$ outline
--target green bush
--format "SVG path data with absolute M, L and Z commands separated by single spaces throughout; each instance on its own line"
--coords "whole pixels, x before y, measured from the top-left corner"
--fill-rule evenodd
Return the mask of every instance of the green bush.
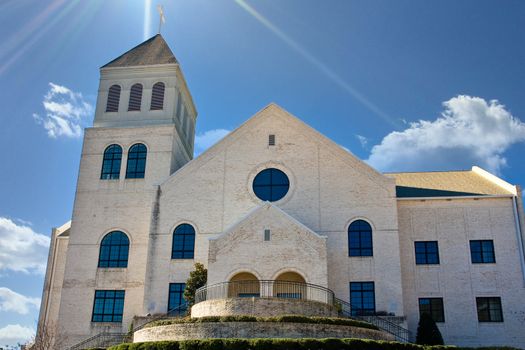
M 143 343 L 123 344 L 111 347 L 107 350 L 470 350 L 475 348 L 460 348 L 452 346 L 426 346 L 407 343 L 392 342 L 363 339 L 338 339 L 334 338 L 320 339 L 274 339 L 270 338 L 266 339 L 230 339 L 210 339 L 178 341 L 164 341 Z M 477 350 L 518 350 L 518 349 L 507 347 L 488 347 L 484 348 L 477 348 Z
M 226 322 L 279 322 L 302 323 L 337 325 L 349 326 L 372 329 L 376 330 L 379 329 L 375 326 L 366 322 L 343 318 L 319 317 L 311 317 L 295 315 L 286 315 L 271 317 L 259 317 L 238 315 L 240 316 L 210 316 L 199 318 L 175 318 L 155 321 L 145 326 L 147 327 L 164 326 L 164 325 L 188 323 L 203 323 Z

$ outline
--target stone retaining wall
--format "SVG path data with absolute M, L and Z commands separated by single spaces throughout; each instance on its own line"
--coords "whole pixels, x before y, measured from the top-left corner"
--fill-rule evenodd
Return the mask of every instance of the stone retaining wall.
M 208 300 L 195 304 L 191 310 L 191 317 L 195 318 L 207 316 L 219 316 L 246 315 L 267 317 L 285 315 L 319 316 L 330 317 L 338 317 L 337 310 L 333 306 L 320 302 L 289 299 L 242 298 L 229 298 L 227 299 L 220 299 Z
M 188 323 L 159 326 L 142 329 L 134 333 L 133 342 L 141 342 L 171 340 L 206 339 L 207 338 L 358 338 L 380 340 L 395 340 L 391 334 L 381 331 L 358 327 L 339 325 L 331 325 L 300 323 L 276 322 L 211 322 L 209 323 Z

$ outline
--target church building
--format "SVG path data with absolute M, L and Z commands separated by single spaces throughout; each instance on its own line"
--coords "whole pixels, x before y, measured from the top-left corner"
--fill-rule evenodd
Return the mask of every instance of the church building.
M 165 314 L 171 310 L 184 311 L 184 285 L 197 261 L 208 268 L 208 286 L 239 281 L 254 281 L 248 289 L 236 291 L 235 297 L 258 298 L 304 298 L 305 290 L 271 292 L 262 286 L 284 281 L 315 288 L 335 298 L 325 302 L 349 305 L 349 315 L 385 317 L 408 329 L 413 342 L 421 313 L 429 313 L 437 323 L 446 344 L 473 346 L 507 345 L 525 348 L 525 273 L 524 244 L 525 220 L 520 189 L 476 166 L 465 171 L 381 173 L 272 102 L 202 154 L 193 160 L 197 111 L 179 64 L 160 33 L 101 67 L 99 89 L 93 126 L 85 129 L 72 221 L 53 229 L 38 328 L 48 327 L 65 340 L 64 349 L 103 332 L 126 333 L 135 316 Z

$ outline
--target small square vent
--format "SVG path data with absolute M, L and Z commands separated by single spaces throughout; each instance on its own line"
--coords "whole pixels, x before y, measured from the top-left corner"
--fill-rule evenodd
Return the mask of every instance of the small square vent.
M 269 136 L 269 140 L 268 142 L 269 146 L 275 146 L 275 136 L 274 134 L 270 134 Z
M 271 235 L 271 231 L 269 229 L 265 229 L 264 232 L 264 241 L 270 241 Z

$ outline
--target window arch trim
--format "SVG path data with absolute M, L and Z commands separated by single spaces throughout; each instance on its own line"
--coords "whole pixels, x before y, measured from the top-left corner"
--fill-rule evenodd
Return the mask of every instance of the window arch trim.
M 143 93 L 144 88 L 142 83 L 134 83 L 130 88 L 130 92 L 128 104 L 128 111 L 140 111 L 142 103 Z
M 187 222 L 183 222 L 178 224 L 172 232 L 172 244 L 171 259 L 194 259 L 196 233 L 195 226 Z
M 164 110 L 165 95 L 166 85 L 163 81 L 159 81 L 154 84 L 153 83 L 152 89 L 150 106 L 150 110 Z
M 99 251 L 98 268 L 127 268 L 128 264 L 129 256 L 130 238 L 126 233 L 117 229 L 106 233 L 102 238 L 99 244 Z
M 122 159 L 123 150 L 121 145 L 114 143 L 107 146 L 104 150 L 102 158 L 102 163 L 100 179 L 105 180 L 115 180 L 120 178 L 121 165 Z M 108 152 L 112 149 L 116 149 L 110 153 Z
M 147 162 L 148 147 L 143 142 L 137 142 L 130 146 L 127 153 L 126 172 L 125 179 L 141 179 L 145 177 L 145 174 Z M 139 150 L 134 150 L 135 147 Z
M 347 227 L 348 253 L 349 257 L 373 257 L 373 233 L 375 229 L 371 223 L 367 219 L 361 218 L 355 218 L 350 221 Z M 360 226 L 356 227 L 351 231 L 353 225 L 358 225 L 367 224 L 364 227 Z
M 122 86 L 119 84 L 112 84 L 108 89 L 108 94 L 107 96 L 105 112 L 117 112 L 119 111 L 121 92 L 122 94 Z

